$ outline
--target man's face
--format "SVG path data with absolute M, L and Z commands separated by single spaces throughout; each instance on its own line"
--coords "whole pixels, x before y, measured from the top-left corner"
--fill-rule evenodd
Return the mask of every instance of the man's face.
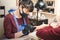
M 29 9 L 27 8 L 23 8 L 23 12 L 27 14 L 29 13 Z
M 24 8 L 22 7 L 24 6 L 20 5 L 19 9 L 21 13 L 23 12 L 27 14 L 29 13 L 29 8 Z

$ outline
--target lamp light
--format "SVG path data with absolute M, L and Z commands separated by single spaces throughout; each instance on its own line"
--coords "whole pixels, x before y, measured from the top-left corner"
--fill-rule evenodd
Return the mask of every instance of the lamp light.
M 38 24 L 38 11 L 40 10 L 44 10 L 46 7 L 46 5 L 43 0 L 38 0 L 36 4 L 35 3 L 35 8 L 37 8 L 37 26 Z
M 36 4 L 35 3 L 35 8 L 43 10 L 45 7 L 46 9 L 46 5 L 43 0 L 38 0 Z

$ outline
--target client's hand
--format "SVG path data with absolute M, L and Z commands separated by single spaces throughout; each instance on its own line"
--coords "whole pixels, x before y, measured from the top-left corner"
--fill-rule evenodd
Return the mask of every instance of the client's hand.
M 54 22 L 49 25 L 52 26 L 52 28 L 58 28 L 59 26 L 60 25 L 56 22 Z
M 49 24 L 41 24 L 43 25 L 35 26 L 36 27 L 35 31 L 39 29 L 41 29 L 45 27 L 49 26 Z

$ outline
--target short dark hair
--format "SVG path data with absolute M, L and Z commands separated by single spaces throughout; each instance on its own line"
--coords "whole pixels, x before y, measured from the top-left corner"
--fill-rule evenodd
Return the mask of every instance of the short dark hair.
M 31 0 L 21 0 L 23 1 L 20 0 L 19 2 L 19 6 L 22 5 L 24 9 L 25 8 L 29 8 L 29 11 L 32 12 L 34 8 L 33 3 Z
M 24 2 L 19 2 L 19 6 L 22 5 L 22 8 L 26 8 L 30 10 L 30 8 L 29 4 L 28 4 Z

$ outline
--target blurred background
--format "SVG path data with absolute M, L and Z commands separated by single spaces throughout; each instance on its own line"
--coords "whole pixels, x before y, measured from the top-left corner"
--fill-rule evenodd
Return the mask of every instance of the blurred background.
M 38 15 L 38 19 L 44 19 L 42 18 L 47 19 L 48 19 L 48 23 L 52 22 L 57 16 L 60 16 L 60 7 L 59 3 L 60 5 L 60 0 L 44 0 L 44 1 L 46 4 L 46 9 L 44 10 L 39 10 Z M 4 28 L 3 27 L 4 17 L 7 13 L 8 15 L 8 10 L 13 7 L 16 6 L 18 6 L 19 2 L 18 4 L 19 0 L 0 0 L 0 38 L 2 38 L 4 31 L 3 32 Z M 33 18 L 35 17 L 32 17 L 34 15 L 36 18 L 37 14 L 37 9 L 35 7 L 32 13 L 31 11 L 29 14 L 31 19 L 31 17 Z M 32 0 L 33 4 L 34 2 L 34 7 L 35 5 L 36 4 L 38 0 Z M 54 8 L 54 12 L 52 12 L 53 10 Z M 52 11 L 51 12 L 51 10 L 52 10 Z

